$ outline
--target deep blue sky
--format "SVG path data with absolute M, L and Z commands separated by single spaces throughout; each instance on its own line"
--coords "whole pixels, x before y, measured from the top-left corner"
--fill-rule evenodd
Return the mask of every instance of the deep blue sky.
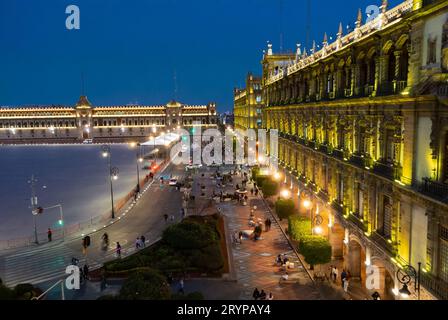
M 275 51 L 279 49 L 280 30 L 283 30 L 283 50 L 294 50 L 297 42 L 305 43 L 306 17 L 306 0 L 0 0 L 0 105 L 47 104 L 61 104 L 72 105 L 76 102 L 81 91 L 81 72 L 85 74 L 85 91 L 93 105 L 111 105 L 132 103 L 149 104 L 164 104 L 174 97 L 174 86 L 173 73 L 177 74 L 178 100 L 190 104 L 200 104 L 215 100 L 220 111 L 231 110 L 233 87 L 244 85 L 244 78 L 248 70 L 258 74 L 261 70 L 260 61 L 268 40 L 272 41 Z M 381 0 L 312 0 L 312 38 L 320 43 L 326 30 L 331 36 L 337 32 L 339 21 L 353 25 L 359 8 L 365 9 L 369 4 L 380 4 Z M 70 31 L 65 28 L 65 7 L 71 4 L 79 5 L 81 13 L 81 30 Z M 402 1 L 389 1 L 392 7 Z

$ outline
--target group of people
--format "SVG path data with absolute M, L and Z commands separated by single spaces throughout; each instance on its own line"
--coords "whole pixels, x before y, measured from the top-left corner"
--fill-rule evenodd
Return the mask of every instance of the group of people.
M 350 284 L 351 276 L 350 271 L 345 271 L 347 270 L 343 269 L 340 276 L 341 281 L 341 285 L 343 289 L 346 293 L 348 292 L 349 282 Z M 333 265 L 331 265 L 330 268 L 330 276 L 331 280 L 335 283 L 337 282 L 338 274 L 339 272 L 337 267 Z
M 237 244 L 242 244 L 243 234 L 243 232 L 241 231 L 237 232 L 236 231 L 233 235 L 233 242 Z
M 280 266 L 282 266 L 286 264 L 288 264 L 286 263 L 290 261 L 289 260 L 286 254 L 279 254 L 276 259 L 276 264 Z
M 138 251 L 138 249 L 146 247 L 146 239 L 144 235 L 140 235 L 142 236 L 136 238 L 135 245 L 135 247 Z
M 256 287 L 253 293 L 253 296 L 254 300 L 273 300 L 273 298 L 274 298 L 272 293 L 268 293 L 270 294 L 268 296 L 264 290 L 259 291 Z
M 169 218 L 171 222 L 174 222 L 175 218 L 174 215 L 168 216 L 168 214 L 164 214 L 163 216 L 166 224 L 168 221 Z

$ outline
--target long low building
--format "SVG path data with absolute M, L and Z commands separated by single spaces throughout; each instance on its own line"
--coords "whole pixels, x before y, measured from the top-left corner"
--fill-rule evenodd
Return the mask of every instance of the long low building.
M 149 106 L 137 105 L 115 106 L 92 106 L 86 96 L 81 96 L 75 107 L 59 106 L 13 107 L 0 107 L 0 143 L 4 144 L 27 143 L 52 143 L 56 142 L 77 143 L 93 140 L 103 142 L 110 141 L 115 142 L 130 140 L 147 140 L 149 136 L 156 135 L 158 131 L 171 130 L 180 126 L 187 128 L 197 125 L 204 127 L 215 127 L 217 123 L 216 105 L 212 103 L 205 105 L 188 105 L 175 101 L 170 101 L 167 105 Z

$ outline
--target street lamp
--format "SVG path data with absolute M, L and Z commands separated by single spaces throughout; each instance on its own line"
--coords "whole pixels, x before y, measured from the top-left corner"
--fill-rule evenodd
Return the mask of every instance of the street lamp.
M 139 171 L 140 171 L 139 167 L 139 163 L 143 163 L 143 159 L 141 155 L 141 144 L 139 143 L 132 142 L 130 145 L 132 148 L 137 147 L 136 152 L 136 163 L 137 181 L 136 192 L 139 193 L 140 193 L 140 175 Z
M 408 298 L 411 294 L 411 293 L 408 287 L 409 283 L 414 279 L 414 289 L 417 293 L 418 300 L 420 300 L 420 295 L 421 273 L 421 262 L 418 262 L 418 271 L 410 265 L 406 265 L 402 268 L 397 271 L 397 279 L 403 286 L 399 291 L 399 292 L 403 298 Z
M 281 194 L 281 197 L 285 199 L 289 199 L 291 195 L 290 191 L 286 189 L 283 189 L 280 194 Z
M 119 169 L 115 167 L 112 167 L 111 160 L 111 149 L 109 145 L 103 145 L 102 148 L 102 156 L 108 158 L 109 173 L 110 187 L 111 201 L 112 219 L 115 219 L 114 196 L 113 198 L 113 180 L 117 180 L 118 179 Z

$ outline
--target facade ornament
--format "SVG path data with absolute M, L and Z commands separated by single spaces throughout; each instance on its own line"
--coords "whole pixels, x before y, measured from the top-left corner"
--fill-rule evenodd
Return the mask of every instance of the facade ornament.
M 328 40 L 327 33 L 324 34 L 324 39 L 322 44 L 323 46 L 322 51 L 322 55 L 324 58 L 327 54 Z
M 302 54 L 301 49 L 301 44 L 299 43 L 295 45 L 297 46 L 296 50 L 296 63 L 299 59 L 300 60 Z
M 269 56 L 273 55 L 272 44 L 268 42 L 268 46 L 267 55 Z
M 343 31 L 342 22 L 340 22 L 339 27 L 339 28 L 337 36 L 336 46 L 336 50 L 340 50 L 338 49 L 342 48 L 343 43 L 342 42 Z
M 359 7 L 357 21 L 355 23 L 354 38 L 357 39 L 361 38 L 362 34 L 361 30 L 360 30 L 362 23 L 362 12 L 360 8 Z
M 447 20 L 443 26 L 442 39 L 442 70 L 447 73 L 448 69 L 448 18 Z

